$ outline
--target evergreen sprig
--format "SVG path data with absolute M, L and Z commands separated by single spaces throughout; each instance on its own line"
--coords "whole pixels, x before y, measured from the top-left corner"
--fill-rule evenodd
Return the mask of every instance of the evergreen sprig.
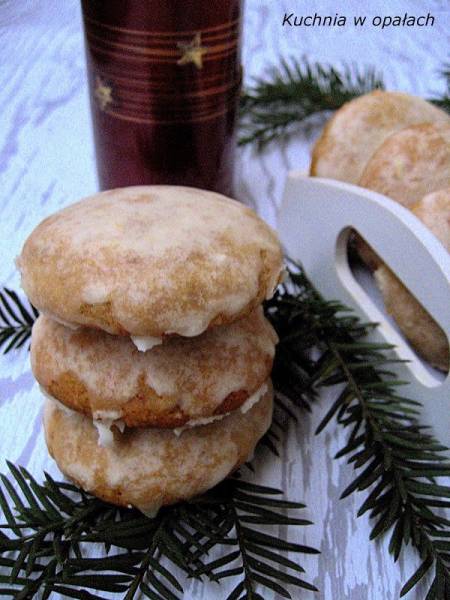
M 19 297 L 17 293 L 7 288 L 3 288 L 0 292 L 0 348 L 2 348 L 4 354 L 8 353 L 10 350 L 19 348 L 27 342 L 31 335 L 31 329 L 34 322 L 38 315 L 38 312 L 33 305 L 27 306 Z
M 45 600 L 58 591 L 64 597 L 86 600 L 102 599 L 98 592 L 120 592 L 124 600 L 145 597 L 155 600 L 177 600 L 184 590 L 174 573 L 174 566 L 189 577 L 201 578 L 205 576 L 219 583 L 224 577 L 234 577 L 238 580 L 227 600 L 261 600 L 260 588 L 275 590 L 284 597 L 291 598 L 288 587 L 295 586 L 311 590 L 316 589 L 303 579 L 304 569 L 295 561 L 287 557 L 286 553 L 318 553 L 314 548 L 285 541 L 265 530 L 272 525 L 304 526 L 311 523 L 289 513 L 303 509 L 305 505 L 280 499 L 281 491 L 242 481 L 236 476 L 225 481 L 209 492 L 191 502 L 161 509 L 156 518 L 148 518 L 135 510 L 118 508 L 94 498 L 71 484 L 56 482 L 46 473 L 44 484 L 39 484 L 24 468 L 8 463 L 9 476 L 1 475 L 0 503 L 6 522 L 0 529 L 0 596 L 21 600 L 32 598 L 39 592 Z M 228 549 L 217 559 L 210 561 L 207 556 L 215 547 Z
M 329 112 L 337 109 L 350 100 L 375 89 L 383 89 L 384 85 L 381 75 L 373 68 L 362 70 L 354 65 L 343 65 L 340 70 L 332 66 L 318 62 L 312 63 L 305 58 L 299 60 L 292 58 L 288 60 L 282 59 L 279 66 L 273 66 L 266 77 L 258 78 L 251 87 L 244 92 L 241 99 L 241 133 L 239 141 L 240 146 L 255 142 L 260 149 L 270 142 L 301 128 L 306 128 L 314 123 L 322 123 Z
M 278 140 L 300 130 L 306 131 L 314 126 L 322 124 L 331 111 L 337 110 L 350 100 L 376 89 L 384 89 L 383 76 L 374 68 L 361 69 L 354 65 L 345 64 L 340 68 L 318 62 L 311 62 L 306 58 L 299 59 L 292 58 L 281 60 L 279 65 L 271 68 L 266 76 L 258 78 L 241 96 L 241 131 L 239 141 L 240 145 L 254 144 L 260 150 L 272 141 Z M 447 91 L 439 97 L 430 98 L 431 102 L 450 113 L 450 68 L 446 65 L 441 73 L 447 84 Z
M 342 493 L 342 499 L 357 491 L 364 491 L 366 496 L 357 516 L 367 513 L 374 520 L 370 538 L 374 539 L 390 531 L 389 551 L 396 562 L 402 549 L 410 544 L 419 552 L 422 563 L 402 588 L 401 595 L 406 594 L 433 567 L 435 575 L 425 600 L 445 600 L 450 597 L 450 522 L 440 511 L 450 508 L 450 465 L 442 453 L 449 450 L 437 442 L 427 429 L 417 421 L 417 402 L 401 394 L 402 384 L 390 370 L 390 364 L 399 361 L 391 356 L 391 345 L 367 342 L 366 336 L 375 325 L 362 323 L 340 303 L 323 300 L 301 271 L 290 271 L 290 282 L 281 288 L 267 306 L 267 313 L 280 336 L 274 372 L 274 383 L 276 390 L 283 384 L 283 394 L 294 404 L 302 406 L 314 397 L 320 388 L 340 385 L 340 392 L 316 431 L 320 433 L 333 418 L 337 424 L 350 430 L 347 442 L 335 457 L 348 456 L 348 462 L 357 472 L 353 481 Z M 286 379 L 298 378 L 291 394 Z
M 209 527 L 223 527 L 227 530 L 234 529 L 235 537 L 226 540 L 228 551 L 218 559 L 205 564 L 196 571 L 196 575 L 208 574 L 210 578 L 217 581 L 227 577 L 239 576 L 239 580 L 229 595 L 227 600 L 247 599 L 252 600 L 263 600 L 263 596 L 257 590 L 258 586 L 269 589 L 286 598 L 292 597 L 285 586 L 294 586 L 316 592 L 317 588 L 303 579 L 304 568 L 297 562 L 289 558 L 286 554 L 317 554 L 318 550 L 312 547 L 287 541 L 276 535 L 262 530 L 262 526 L 307 526 L 312 522 L 287 513 L 306 508 L 303 504 L 280 499 L 281 491 L 273 488 L 249 483 L 238 479 L 232 479 L 219 484 L 215 490 L 200 501 L 203 508 L 207 508 L 209 516 L 202 514 L 202 521 Z
M 25 470 L 10 466 L 26 502 L 17 495 L 7 477 L 2 478 L 4 489 L 0 498 L 8 529 L 16 535 L 12 539 L 0 534 L 1 564 L 13 575 L 18 586 L 39 586 L 45 590 L 57 590 L 69 597 L 96 598 L 85 589 L 80 592 L 76 585 L 91 589 L 125 589 L 129 600 L 139 591 L 151 598 L 176 599 L 177 585 L 164 561 L 174 564 L 192 578 L 206 576 L 215 581 L 228 577 L 239 577 L 228 600 L 261 599 L 258 584 L 289 597 L 288 584 L 313 589 L 300 575 L 302 568 L 282 552 L 314 552 L 310 548 L 284 541 L 259 529 L 268 525 L 307 525 L 305 521 L 283 512 L 300 509 L 301 505 L 278 499 L 279 492 L 235 479 L 227 480 L 196 501 L 161 510 L 156 519 L 150 520 L 132 511 L 117 509 L 88 496 L 68 484 L 53 482 L 48 476 L 44 485 L 40 487 Z M 366 336 L 376 325 L 362 322 L 339 302 L 323 300 L 297 265 L 292 265 L 287 281 L 265 305 L 266 314 L 280 337 L 272 375 L 276 395 L 278 415 L 266 445 L 277 453 L 277 443 L 286 421 L 296 420 L 296 407 L 309 410 L 321 388 L 340 385 L 340 392 L 317 430 L 318 434 L 333 420 L 340 426 L 350 429 L 348 441 L 335 458 L 346 456 L 357 472 L 342 497 L 361 490 L 367 493 L 358 515 L 368 512 L 373 521 L 371 540 L 390 532 L 389 550 L 395 561 L 406 546 L 413 545 L 423 562 L 402 588 L 403 596 L 432 568 L 434 575 L 426 600 L 445 600 L 450 594 L 450 522 L 441 511 L 450 508 L 450 486 L 442 478 L 450 476 L 450 465 L 442 454 L 446 449 L 417 420 L 417 402 L 401 395 L 401 383 L 389 369 L 394 362 L 391 345 L 367 342 Z M 103 543 L 110 562 L 84 557 L 82 549 L 88 543 Z M 228 550 L 218 558 L 208 561 L 207 552 L 223 546 Z M 14 597 L 29 598 L 26 587 Z M 108 554 L 112 548 L 123 549 L 125 553 Z M 56 519 L 57 529 L 51 529 L 52 518 Z M 32 582 L 27 580 L 27 573 L 34 573 Z
M 445 81 L 446 85 L 446 91 L 439 97 L 435 97 L 431 99 L 433 103 L 450 114 L 450 65 L 445 65 L 440 72 L 441 76 Z

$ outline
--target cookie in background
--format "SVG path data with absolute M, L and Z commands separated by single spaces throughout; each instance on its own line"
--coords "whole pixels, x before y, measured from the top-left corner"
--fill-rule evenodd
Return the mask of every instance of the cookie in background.
M 313 149 L 310 175 L 341 180 L 382 194 L 411 209 L 450 252 L 450 117 L 444 112 L 421 98 L 398 92 L 374 91 L 349 102 L 337 111 L 327 124 Z M 386 308 L 417 352 L 434 367 L 447 372 L 449 364 L 449 349 L 446 335 L 422 306 L 368 244 L 355 232 L 350 241 L 350 248 L 374 274 L 376 282 L 382 293 Z
M 428 313 L 389 268 L 385 265 L 380 265 L 375 272 L 375 279 L 381 291 L 387 311 L 395 320 L 403 333 L 417 352 L 433 366 L 447 373 L 449 366 L 449 348 L 446 334 L 437 324 Z M 450 251 L 450 187 L 427 195 L 413 207 L 412 211 L 430 230 L 439 240 L 449 253 Z
M 409 126 L 422 123 L 450 124 L 450 117 L 443 111 L 423 99 L 406 93 L 377 90 L 356 98 L 342 106 L 327 123 L 313 149 L 310 175 L 339 180 L 357 185 L 368 162 L 374 153 L 391 134 Z
M 389 136 L 374 154 L 367 164 L 364 170 L 358 185 L 364 188 L 378 192 L 396 201 L 410 209 L 426 195 L 444 188 L 450 183 L 450 122 L 439 124 L 420 124 L 403 129 Z M 358 253 L 364 262 L 373 270 L 379 267 L 383 262 L 376 254 L 358 235 L 354 242 Z

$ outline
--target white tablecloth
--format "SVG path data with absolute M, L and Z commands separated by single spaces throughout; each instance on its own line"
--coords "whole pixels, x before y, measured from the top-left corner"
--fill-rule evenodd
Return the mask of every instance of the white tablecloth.
M 0 237 L 0 283 L 14 289 L 20 288 L 14 261 L 25 238 L 43 217 L 87 194 L 95 191 L 97 187 L 86 80 L 82 30 L 79 3 L 74 0 L 28 0 L 28 10 L 14 21 L 6 23 L 0 2 L 0 176 L 2 233 Z M 339 65 L 343 61 L 355 61 L 359 66 L 374 65 L 384 74 L 388 87 L 427 96 L 444 88 L 438 72 L 448 55 L 449 16 L 444 11 L 445 1 L 347 2 L 336 3 L 329 0 L 318 2 L 248 0 L 245 15 L 244 42 L 245 81 L 263 72 L 281 56 L 303 56 Z M 318 438 L 313 431 L 327 407 L 327 398 L 321 398 L 311 416 L 306 414 L 285 441 L 280 460 L 264 453 L 257 463 L 258 481 L 282 487 L 290 498 L 305 501 L 308 507 L 304 514 L 316 523 L 312 527 L 291 532 L 292 537 L 319 547 L 322 553 L 319 557 L 300 557 L 309 578 L 320 590 L 318 597 L 330 600 L 393 600 L 417 563 L 410 552 L 395 565 L 387 552 L 387 542 L 373 544 L 368 541 L 369 525 L 367 518 L 356 519 L 356 511 L 363 498 L 337 499 L 353 475 L 345 463 L 331 458 L 346 438 L 332 426 Z M 0 357 L 0 458 L 24 465 L 39 479 L 43 468 L 58 476 L 57 470 L 47 455 L 41 428 L 41 398 L 30 371 L 28 355 L 26 350 Z M 294 138 L 289 144 L 271 146 L 259 157 L 249 147 L 240 151 L 237 172 L 237 195 L 273 224 L 287 169 L 308 168 L 310 139 Z M 316 11 L 321 14 L 368 15 L 399 13 L 425 14 L 429 11 L 436 17 L 433 28 L 396 29 L 282 28 L 283 13 L 312 14 Z M 185 599 L 222 598 L 217 588 L 187 582 Z M 425 596 L 421 586 L 409 594 L 410 600 L 419 600 Z M 313 596 L 293 590 L 293 598 Z

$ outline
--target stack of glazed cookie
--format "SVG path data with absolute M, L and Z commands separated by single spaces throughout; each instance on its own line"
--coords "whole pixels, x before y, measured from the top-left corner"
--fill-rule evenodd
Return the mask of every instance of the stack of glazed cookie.
M 33 329 L 31 349 L 32 370 L 46 398 L 44 424 L 48 449 L 63 473 L 85 490 L 118 505 L 133 506 L 150 515 L 164 505 L 200 495 L 247 461 L 272 419 L 272 393 L 270 375 L 277 337 L 262 311 L 261 302 L 272 295 L 282 274 L 282 255 L 276 235 L 253 211 L 221 195 L 189 188 L 166 186 L 147 186 L 113 190 L 89 197 L 45 219 L 30 235 L 18 260 L 24 291 L 41 313 Z

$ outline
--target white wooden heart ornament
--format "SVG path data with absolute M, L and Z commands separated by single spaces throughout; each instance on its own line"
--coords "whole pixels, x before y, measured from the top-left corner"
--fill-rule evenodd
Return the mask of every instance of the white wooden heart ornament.
M 394 343 L 393 355 L 411 362 L 394 365 L 399 378 L 411 382 L 401 391 L 422 403 L 422 422 L 432 426 L 437 438 L 450 447 L 450 377 L 438 378 L 426 368 L 367 293 L 356 280 L 350 269 L 347 258 L 347 242 L 352 227 L 360 233 L 397 275 L 449 336 L 450 332 L 450 256 L 438 240 L 411 212 L 387 197 L 359 187 L 332 180 L 309 177 L 293 171 L 288 177 L 278 218 L 278 229 L 282 243 L 288 256 L 302 263 L 309 278 L 325 298 L 338 300 L 355 310 L 360 317 L 381 324 L 370 335 L 370 341 Z

